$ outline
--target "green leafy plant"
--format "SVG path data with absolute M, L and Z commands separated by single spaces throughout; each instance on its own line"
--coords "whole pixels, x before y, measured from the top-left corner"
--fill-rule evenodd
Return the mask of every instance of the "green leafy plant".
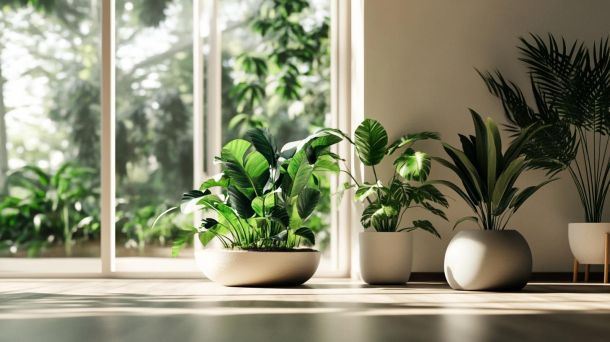
M 31 166 L 26 166 L 10 173 L 7 179 L 7 194 L 0 199 L 0 239 L 3 249 L 9 249 L 13 254 L 22 249 L 26 249 L 29 256 L 36 256 L 47 246 L 55 244 L 63 245 L 67 256 L 71 256 L 72 248 L 77 240 L 82 241 L 99 239 L 99 210 L 97 206 L 97 201 L 99 194 L 96 190 L 98 186 L 94 171 L 88 168 L 84 168 L 67 162 L 51 175 L 39 167 Z
M 560 43 L 550 34 L 547 41 L 536 35 L 532 35 L 532 42 L 522 38 L 519 48 L 522 56 L 520 60 L 524 63 L 530 76 L 530 85 L 534 100 L 534 106 L 529 104 L 520 88 L 514 83 L 506 80 L 499 71 L 494 74 L 488 73 L 480 73 L 492 94 L 501 100 L 506 116 L 510 122 L 508 128 L 516 135 L 527 129 L 532 125 L 545 126 L 545 128 L 537 131 L 524 147 L 524 153 L 535 161 L 529 166 L 546 170 L 551 175 L 567 169 L 577 189 L 587 222 L 601 222 L 608 192 L 610 188 L 610 132 L 610 49 L 607 38 L 595 43 L 592 49 L 577 41 L 569 44 L 562 38 Z
M 199 227 L 192 227 L 183 230 L 182 236 L 174 241 L 173 255 L 176 255 L 185 244 L 197 233 L 202 245 L 206 245 L 213 239 L 218 239 L 224 248 L 255 250 L 287 250 L 295 248 L 303 243 L 315 245 L 315 234 L 307 225 L 307 221 L 315 211 L 321 196 L 320 187 L 320 179 L 325 172 L 338 172 L 337 155 L 330 151 L 330 147 L 343 139 L 336 131 L 328 129 L 317 132 L 302 140 L 289 143 L 278 149 L 274 140 L 268 131 L 258 128 L 249 131 L 246 136 L 248 140 L 240 139 L 232 140 L 223 147 L 220 156 L 216 158 L 222 167 L 222 173 L 203 182 L 199 189 L 193 190 L 183 195 L 180 207 L 181 213 L 192 213 L 198 211 L 214 214 L 203 218 Z M 221 193 L 211 193 L 214 188 L 220 189 Z
M 524 203 L 530 197 L 543 186 L 556 179 L 548 179 L 537 185 L 526 187 L 520 191 L 515 186 L 516 182 L 526 169 L 531 167 L 538 161 L 528 158 L 524 153 L 524 148 L 530 140 L 541 128 L 529 127 L 525 129 L 511 142 L 506 151 L 502 152 L 502 143 L 499 131 L 494 121 L 489 117 L 485 123 L 478 113 L 470 111 L 475 127 L 475 135 L 465 136 L 460 134 L 461 150 L 443 142 L 444 149 L 451 161 L 440 158 L 433 158 L 451 170 L 460 178 L 463 189 L 454 183 L 444 180 L 439 180 L 434 182 L 447 186 L 457 193 L 473 211 L 475 215 L 461 218 L 455 224 L 454 228 L 465 221 L 472 221 L 477 223 L 482 230 L 504 230 L 512 216 Z
M 371 168 L 374 178 L 374 183 L 358 182 L 354 176 L 348 170 L 344 170 L 350 177 L 354 184 L 346 184 L 346 187 L 356 186 L 355 199 L 359 201 L 366 201 L 367 205 L 364 210 L 361 219 L 364 229 L 371 228 L 379 232 L 411 231 L 417 229 L 422 229 L 436 236 L 441 237 L 430 220 L 414 220 L 407 227 L 401 227 L 401 220 L 409 208 L 421 208 L 446 220 L 447 218 L 443 210 L 438 207 L 446 208 L 448 203 L 443 194 L 432 184 L 426 181 L 431 169 L 431 160 L 429 155 L 424 152 L 413 149 L 413 145 L 418 141 L 430 139 L 439 140 L 438 134 L 433 132 L 423 132 L 405 135 L 388 146 L 388 134 L 385 129 L 377 120 L 366 119 L 355 129 L 355 141 L 349 140 L 355 147 L 358 157 L 362 164 Z M 390 156 L 400 151 L 393 163 L 394 171 L 390 180 L 385 183 L 379 178 L 375 166 L 380 164 L 385 158 Z

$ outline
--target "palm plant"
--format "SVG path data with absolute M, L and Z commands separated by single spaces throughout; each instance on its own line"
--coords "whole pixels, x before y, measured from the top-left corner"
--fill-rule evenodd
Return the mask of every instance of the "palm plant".
M 446 220 L 446 216 L 443 210 L 437 207 L 447 207 L 448 203 L 443 194 L 433 185 L 426 181 L 431 169 L 431 161 L 429 155 L 421 151 L 417 151 L 412 148 L 415 142 L 430 139 L 439 140 L 438 134 L 433 132 L 423 132 L 405 135 L 388 146 L 388 134 L 385 129 L 378 121 L 371 119 L 366 119 L 356 128 L 354 141 L 346 137 L 355 147 L 358 157 L 362 164 L 371 168 L 374 178 L 374 183 L 358 182 L 348 169 L 343 171 L 350 176 L 354 184 L 346 184 L 346 188 L 356 186 L 355 199 L 359 201 L 366 201 L 367 205 L 362 214 L 361 223 L 365 229 L 372 228 L 376 231 L 381 232 L 411 231 L 417 229 L 421 229 L 439 237 L 441 236 L 429 220 L 414 220 L 407 227 L 401 227 L 402 218 L 409 208 L 421 208 Z M 393 155 L 396 151 L 402 151 L 394 161 L 394 171 L 390 180 L 385 183 L 379 178 L 375 166 L 381 163 L 385 157 Z
M 562 38 L 560 43 L 550 34 L 547 41 L 536 35 L 532 35 L 533 43 L 521 37 L 519 49 L 522 55 L 520 59 L 526 66 L 530 76 L 530 86 L 535 102 L 533 106 L 529 105 L 523 93 L 517 85 L 505 79 L 500 72 L 480 74 L 492 94 L 501 100 L 506 115 L 510 122 L 507 128 L 516 135 L 532 125 L 546 126 L 543 130 L 538 130 L 524 147 L 524 153 L 535 161 L 529 166 L 546 170 L 551 175 L 567 169 L 577 189 L 587 222 L 600 222 L 610 186 L 610 49 L 607 38 L 601 40 L 590 49 L 579 41 L 569 44 Z
M 172 253 L 176 255 L 185 244 L 197 233 L 202 245 L 206 245 L 213 239 L 218 239 L 224 248 L 255 250 L 289 250 L 304 244 L 315 245 L 315 234 L 307 225 L 307 221 L 315 210 L 321 196 L 320 188 L 321 184 L 320 180 L 324 172 L 338 172 L 337 155 L 330 151 L 330 147 L 342 140 L 341 136 L 333 130 L 328 129 L 317 132 L 302 140 L 289 143 L 279 150 L 274 140 L 267 130 L 256 128 L 246 134 L 248 140 L 240 139 L 232 140 L 223 147 L 220 156 L 215 159 L 222 165 L 222 173 L 203 182 L 199 188 L 183 194 L 180 209 L 183 214 L 201 211 L 214 214 L 203 218 L 199 227 L 191 227 L 183 230 L 183 234 L 175 240 Z M 212 188 L 218 188 L 221 193 L 212 193 Z
M 476 222 L 482 230 L 504 230 L 512 216 L 524 203 L 530 197 L 543 186 L 556 179 L 548 179 L 537 185 L 527 187 L 520 191 L 515 187 L 515 183 L 525 170 L 535 165 L 539 161 L 528 158 L 524 153 L 525 148 L 533 136 L 540 131 L 540 127 L 530 127 L 523 129 L 507 148 L 505 152 L 502 152 L 502 143 L 499 131 L 494 121 L 489 117 L 485 123 L 478 113 L 470 111 L 475 127 L 475 136 L 469 136 L 459 135 L 462 146 L 461 150 L 443 142 L 443 148 L 452 161 L 439 158 L 433 158 L 451 170 L 460 178 L 463 189 L 454 183 L 444 180 L 435 181 L 450 188 L 458 194 L 472 210 L 475 215 L 463 217 L 456 221 L 454 228 L 463 222 L 468 221 Z

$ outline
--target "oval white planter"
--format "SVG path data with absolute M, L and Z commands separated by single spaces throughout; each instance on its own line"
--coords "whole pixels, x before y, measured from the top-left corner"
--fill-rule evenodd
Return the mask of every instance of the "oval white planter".
M 369 231 L 365 232 L 361 232 L 359 237 L 360 253 L 360 267 L 362 279 L 367 283 L 372 285 L 393 284 L 405 284 L 409 279 L 411 273 L 412 257 L 412 234 L 405 232 L 380 232 Z
M 568 230 L 570 248 L 573 255 L 580 264 L 604 264 L 605 233 L 610 233 L 610 223 L 570 223 Z
M 219 249 L 204 249 L 196 253 L 196 260 L 199 267 L 206 277 L 225 286 L 297 286 L 309 280 L 316 271 L 320 261 L 320 252 L 312 250 L 297 250 L 288 252 L 231 250 Z
M 530 249 L 526 241 L 521 234 L 514 230 L 493 231 L 475 230 L 465 230 L 455 235 L 447 248 L 444 261 L 444 273 L 449 284 L 453 289 L 462 290 L 517 290 L 523 288 L 527 283 L 531 274 L 532 266 L 532 257 Z

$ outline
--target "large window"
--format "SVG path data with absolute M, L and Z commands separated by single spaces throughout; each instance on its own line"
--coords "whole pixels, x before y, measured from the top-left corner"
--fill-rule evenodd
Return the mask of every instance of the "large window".
M 100 211 L 99 207 L 100 165 L 100 114 L 99 11 L 95 1 L 80 0 L 69 3 L 57 2 L 56 7 L 35 6 L 23 6 L 18 2 L 0 7 L 0 256 L 13 258 L 36 257 L 58 258 L 69 257 L 99 258 L 100 252 Z M 16 259 L 1 264 L 4 270 L 20 270 L 22 265 Z M 99 267 L 99 259 L 92 259 L 82 270 L 93 270 Z
M 51 257 L 61 270 L 97 273 L 101 264 L 113 263 L 115 272 L 197 272 L 192 256 L 200 246 L 192 246 L 183 251 L 180 258 L 170 258 L 171 245 L 179 227 L 193 224 L 193 217 L 169 215 L 152 227 L 155 217 L 176 203 L 181 193 L 197 185 L 197 181 L 217 171 L 212 159 L 221 144 L 239 136 L 252 127 L 268 127 L 280 144 L 299 139 L 321 127 L 335 125 L 337 109 L 333 107 L 331 40 L 331 0 L 186 0 L 140 1 L 58 0 L 50 2 L 14 1 L 0 9 L 0 259 L 0 271 L 48 272 Z M 321 214 L 313 222 L 328 271 L 337 268 L 337 214 L 331 196 L 336 179 L 325 179 L 325 199 L 321 206 Z M 114 191 L 112 211 L 101 211 L 100 194 L 111 187 Z M 109 129 L 103 129 L 104 104 L 114 106 L 115 116 Z M 103 247 L 115 253 L 100 260 L 100 242 L 106 235 L 114 238 Z M 113 96 L 103 97 L 103 78 L 112 76 Z M 100 163 L 100 151 L 110 152 L 113 163 Z M 104 8 L 113 8 L 112 20 L 103 20 Z M 111 64 L 100 57 L 109 49 L 113 50 Z M 101 34 L 114 38 L 111 44 L 102 44 Z M 115 146 L 115 151 L 107 144 L 109 137 Z

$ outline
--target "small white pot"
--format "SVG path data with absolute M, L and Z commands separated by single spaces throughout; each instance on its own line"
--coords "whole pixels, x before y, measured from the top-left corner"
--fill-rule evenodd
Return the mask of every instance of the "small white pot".
M 444 261 L 444 272 L 449 285 L 455 290 L 517 290 L 523 288 L 527 283 L 531 274 L 532 266 L 532 257 L 530 249 L 526 241 L 521 234 L 514 230 L 502 230 L 498 231 L 488 230 L 464 230 L 455 235 L 447 248 Z
M 316 271 L 320 261 L 320 252 L 314 250 L 274 251 L 253 251 L 218 249 L 205 249 L 195 253 L 197 264 L 208 279 L 226 286 L 297 286 L 309 280 Z
M 604 264 L 605 234 L 610 233 L 610 223 L 570 223 L 568 230 L 570 248 L 573 255 L 580 264 Z
M 405 232 L 386 232 L 366 231 L 360 233 L 359 237 L 360 253 L 360 267 L 362 279 L 367 283 L 372 285 L 393 284 L 405 284 L 409 279 L 411 273 L 412 257 L 412 234 Z

